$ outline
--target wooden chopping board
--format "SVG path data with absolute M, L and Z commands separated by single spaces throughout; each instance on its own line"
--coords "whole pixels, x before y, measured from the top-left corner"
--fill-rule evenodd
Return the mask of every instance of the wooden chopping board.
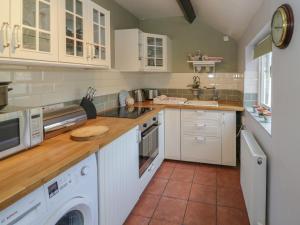
M 87 126 L 89 127 L 85 127 L 74 130 L 71 134 L 71 139 L 77 141 L 87 141 L 94 140 L 100 138 L 104 135 L 109 131 L 109 128 L 106 126 Z

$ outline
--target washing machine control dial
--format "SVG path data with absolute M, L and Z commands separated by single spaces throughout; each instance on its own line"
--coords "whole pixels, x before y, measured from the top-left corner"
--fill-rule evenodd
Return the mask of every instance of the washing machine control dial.
M 83 166 L 81 170 L 81 175 L 84 176 L 88 175 L 88 166 Z

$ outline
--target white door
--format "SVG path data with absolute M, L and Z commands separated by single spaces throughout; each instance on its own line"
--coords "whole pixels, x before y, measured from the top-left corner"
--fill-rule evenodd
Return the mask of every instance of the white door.
M 110 63 L 111 59 L 110 52 L 110 12 L 101 7 L 97 3 L 90 2 L 89 12 L 88 15 L 90 16 L 88 20 L 88 27 L 90 30 L 89 34 L 90 38 L 89 44 L 90 46 L 90 52 L 88 53 L 89 63 L 95 65 L 102 66 L 110 68 Z
M 58 61 L 58 53 L 57 12 L 57 0 L 11 0 L 11 31 L 12 29 L 11 57 L 15 58 L 45 61 Z
M 181 127 L 181 123 L 180 110 L 176 109 L 166 109 L 165 112 L 165 158 L 168 159 L 180 160 L 180 150 L 181 152 L 180 145 Z
M 145 34 L 144 43 L 145 51 L 144 49 L 145 55 L 145 63 L 144 63 L 146 72 L 147 71 L 166 71 L 167 65 L 166 59 L 167 57 L 166 41 L 166 36 L 163 35 Z
M 87 43 L 87 39 L 88 31 L 87 27 L 88 13 L 88 8 L 91 1 L 75 0 L 60 0 L 59 9 L 59 61 L 64 62 L 71 63 L 86 64 L 88 63 L 87 54 L 89 47 Z
M 0 57 L 9 57 L 9 53 L 10 37 L 9 31 L 10 23 L 9 19 L 10 9 L 10 1 L 8 0 L 1 0 L 0 20 L 0 43 Z

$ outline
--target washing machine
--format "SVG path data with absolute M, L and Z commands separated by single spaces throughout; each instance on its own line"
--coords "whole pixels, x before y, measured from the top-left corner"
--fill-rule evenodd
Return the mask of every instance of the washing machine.
M 98 209 L 97 174 L 97 165 L 95 155 L 92 155 L 48 182 L 11 206 L 4 210 L 0 214 L 0 224 L 3 225 L 98 225 Z

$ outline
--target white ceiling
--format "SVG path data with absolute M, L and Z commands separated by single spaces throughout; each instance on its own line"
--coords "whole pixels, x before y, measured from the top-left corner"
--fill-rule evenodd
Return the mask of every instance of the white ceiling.
M 199 15 L 198 19 L 203 19 L 208 24 L 217 30 L 238 40 L 242 36 L 250 21 L 264 0 L 191 0 L 197 15 Z M 166 17 L 181 16 L 183 15 L 176 0 L 114 0 L 140 19 L 149 19 Z

